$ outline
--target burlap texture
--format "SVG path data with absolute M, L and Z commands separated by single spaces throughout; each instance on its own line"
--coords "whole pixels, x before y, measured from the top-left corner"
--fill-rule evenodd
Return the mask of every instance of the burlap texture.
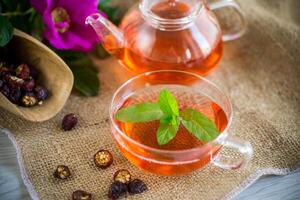
M 95 199 L 107 199 L 108 186 L 111 182 L 113 173 L 118 169 L 123 168 L 129 169 L 135 177 L 139 177 L 147 183 L 149 190 L 142 195 L 130 196 L 130 199 L 213 199 L 230 198 L 242 189 L 246 187 L 262 174 L 284 174 L 298 168 L 300 163 L 300 62 L 299 57 L 300 51 L 300 20 L 297 9 L 300 5 L 298 0 L 281 1 L 277 0 L 239 0 L 248 20 L 248 31 L 243 38 L 225 45 L 224 56 L 219 68 L 212 73 L 208 78 L 220 85 L 231 98 L 234 106 L 234 118 L 231 133 L 251 142 L 254 149 L 254 156 L 250 166 L 240 170 L 232 171 L 226 171 L 210 165 L 203 169 L 187 175 L 178 177 L 163 177 L 144 173 L 129 163 L 120 153 L 113 141 L 108 118 L 108 110 L 113 91 L 127 78 L 126 71 L 112 58 L 102 61 L 96 61 L 100 69 L 101 91 L 99 96 L 94 98 L 88 98 L 72 95 L 63 110 L 55 118 L 43 123 L 31 123 L 18 118 L 1 109 L 0 114 L 0 125 L 10 130 L 12 134 L 10 135 L 18 149 L 19 159 L 25 182 L 33 198 L 55 200 L 70 199 L 71 193 L 77 189 L 86 190 L 94 194 Z M 92 156 L 99 148 L 110 149 L 114 155 L 115 161 L 111 168 L 100 170 L 94 166 Z M 61 131 L 60 126 L 61 120 L 64 115 L 71 112 L 77 113 L 80 117 L 79 124 L 73 131 L 67 132 Z M 67 164 L 74 174 L 70 180 L 62 181 L 55 180 L 52 175 L 53 171 L 58 164 Z

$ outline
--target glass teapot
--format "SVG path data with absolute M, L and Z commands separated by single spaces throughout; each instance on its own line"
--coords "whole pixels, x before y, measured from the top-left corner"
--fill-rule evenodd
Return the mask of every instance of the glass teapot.
M 233 40 L 240 37 L 243 33 L 245 29 L 245 23 L 243 15 L 239 6 L 234 1 L 226 0 L 215 2 L 209 5 L 203 0 L 140 0 L 140 3 L 132 7 L 123 18 L 119 28 L 112 24 L 109 20 L 97 13 L 87 16 L 86 23 L 93 27 L 100 38 L 104 47 L 107 51 L 115 56 L 129 69 L 137 74 L 149 71 L 169 69 L 194 72 L 202 75 L 206 74 L 214 68 L 220 60 L 222 56 L 223 41 Z M 214 14 L 211 10 L 219 9 L 225 7 L 231 7 L 237 12 L 242 22 L 241 28 L 237 31 L 223 35 L 218 22 Z

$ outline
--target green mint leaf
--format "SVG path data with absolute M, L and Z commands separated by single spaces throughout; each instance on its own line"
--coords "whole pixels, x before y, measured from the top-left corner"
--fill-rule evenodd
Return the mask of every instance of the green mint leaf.
M 169 115 L 172 115 L 179 116 L 179 111 L 177 102 L 175 98 L 172 94 L 172 93 L 167 90 L 162 90 L 159 95 L 158 102 L 160 107 L 163 112 Z
M 125 122 L 135 123 L 146 122 L 157 120 L 159 120 L 163 115 L 163 113 L 157 103 L 141 103 L 143 104 L 138 104 L 126 107 L 119 110 L 118 111 L 114 117 L 120 121 Z
M 0 15 L 0 46 L 2 47 L 4 46 L 12 39 L 13 35 L 13 27 L 11 23 L 10 23 L 8 19 L 3 16 Z
M 160 125 L 157 131 L 157 141 L 159 145 L 162 145 L 166 144 L 175 137 L 178 130 L 179 124 L 179 119 L 180 118 L 176 117 L 175 124 L 170 123 L 168 124 L 164 123 L 160 123 Z
M 164 114 L 160 119 L 160 123 L 165 124 L 170 124 L 172 122 L 173 116 L 171 115 Z
M 180 112 L 181 121 L 184 126 L 186 129 L 200 140 L 206 143 L 213 140 L 214 139 L 219 135 L 219 131 L 213 121 L 212 121 L 207 117 L 203 114 L 195 110 L 191 109 L 185 109 L 184 111 Z
M 160 123 L 165 124 L 169 124 L 176 125 L 177 121 L 178 121 L 178 117 L 174 115 L 172 115 L 164 114 L 160 119 Z
M 83 60 L 79 61 L 79 60 L 75 62 L 67 62 L 71 69 L 74 75 L 74 88 L 81 93 L 86 96 L 97 96 L 99 91 L 100 85 L 98 77 L 98 74 L 92 66 L 93 66 L 92 62 L 89 60 Z

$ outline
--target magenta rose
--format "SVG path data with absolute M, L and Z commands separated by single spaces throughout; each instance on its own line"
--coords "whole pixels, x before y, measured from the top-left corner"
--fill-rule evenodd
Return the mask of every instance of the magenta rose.
M 70 0 L 30 0 L 33 7 L 42 15 L 45 27 L 44 36 L 49 42 L 53 46 L 58 49 L 62 49 L 80 51 L 86 52 L 90 51 L 93 47 L 98 41 L 98 37 L 95 32 L 91 27 L 85 24 L 85 20 L 88 15 L 99 12 L 97 9 L 98 1 L 96 0 L 78 0 L 74 1 Z

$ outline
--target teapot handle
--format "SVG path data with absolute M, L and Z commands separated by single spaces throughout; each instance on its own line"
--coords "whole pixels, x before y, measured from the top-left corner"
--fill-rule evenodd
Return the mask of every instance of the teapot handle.
M 223 0 L 209 4 L 209 8 L 212 10 L 216 10 L 221 9 L 225 7 L 232 7 L 238 14 L 241 21 L 241 25 L 240 29 L 231 33 L 225 34 L 223 36 L 223 41 L 231 41 L 239 38 L 245 33 L 246 29 L 246 22 L 245 17 L 241 8 L 235 1 L 231 0 Z

